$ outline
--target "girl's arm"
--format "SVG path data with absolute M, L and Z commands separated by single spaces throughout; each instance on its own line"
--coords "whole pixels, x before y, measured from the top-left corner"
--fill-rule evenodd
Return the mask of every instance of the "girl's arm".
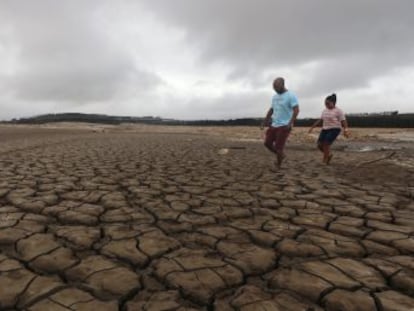
M 318 119 L 318 120 L 314 122 L 314 123 L 309 130 L 308 133 L 311 133 L 314 128 L 319 125 L 322 121 L 322 119 Z
M 346 120 L 343 120 L 342 119 L 341 124 L 343 128 L 344 132 L 343 131 L 344 136 L 348 138 L 349 136 L 349 130 L 348 125 Z

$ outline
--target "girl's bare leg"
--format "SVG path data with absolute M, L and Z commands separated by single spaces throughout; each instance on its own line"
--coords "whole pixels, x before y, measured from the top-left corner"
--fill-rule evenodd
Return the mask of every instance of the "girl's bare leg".
M 330 145 L 326 143 L 324 143 L 322 144 L 323 156 L 323 162 L 327 164 L 329 164 L 330 160 L 332 156 L 330 153 Z
M 323 150 L 322 143 L 320 142 L 317 143 L 317 147 L 323 154 Z

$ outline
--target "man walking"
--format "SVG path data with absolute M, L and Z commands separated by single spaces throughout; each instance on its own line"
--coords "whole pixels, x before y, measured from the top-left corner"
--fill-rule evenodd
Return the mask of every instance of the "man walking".
M 267 126 L 269 127 L 266 132 L 265 143 L 264 143 L 267 148 L 276 155 L 278 168 L 280 167 L 285 157 L 284 151 L 284 147 L 289 134 L 293 126 L 299 112 L 299 107 L 297 97 L 290 91 L 285 88 L 285 83 L 283 78 L 279 77 L 273 81 L 273 87 L 276 93 L 273 97 L 271 106 L 266 116 L 262 127 Z

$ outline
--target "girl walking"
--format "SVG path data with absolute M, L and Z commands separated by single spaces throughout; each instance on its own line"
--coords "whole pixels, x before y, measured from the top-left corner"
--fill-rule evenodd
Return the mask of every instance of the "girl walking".
M 317 143 L 318 148 L 323 154 L 323 162 L 328 165 L 330 162 L 333 156 L 330 150 L 330 147 L 340 133 L 343 127 L 345 137 L 348 137 L 349 135 L 348 125 L 344 114 L 342 110 L 336 107 L 336 94 L 333 94 L 325 98 L 325 104 L 326 108 L 322 112 L 321 118 L 316 121 L 309 130 L 309 134 L 317 126 L 322 122 L 322 129 L 319 136 Z

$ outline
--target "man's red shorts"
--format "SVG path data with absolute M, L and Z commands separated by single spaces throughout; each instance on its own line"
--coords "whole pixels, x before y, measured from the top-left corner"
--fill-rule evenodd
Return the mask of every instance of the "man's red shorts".
M 283 150 L 288 137 L 290 132 L 290 127 L 286 126 L 282 126 L 280 127 L 269 127 L 267 131 L 266 132 L 265 143 L 264 143 L 266 147 L 270 150 L 275 153 L 283 154 Z

